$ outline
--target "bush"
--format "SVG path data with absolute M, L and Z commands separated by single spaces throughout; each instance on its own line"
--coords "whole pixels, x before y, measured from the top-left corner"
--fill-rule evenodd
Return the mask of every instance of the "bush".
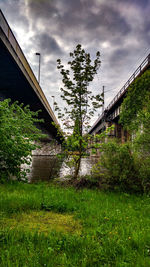
M 9 179 L 10 175 L 16 176 L 18 179 L 26 175 L 26 172 L 20 170 L 20 166 L 25 163 L 28 164 L 30 163 L 30 156 L 32 151 L 38 146 L 34 144 L 34 140 L 39 140 L 42 136 L 41 131 L 33 124 L 42 121 L 38 119 L 38 112 L 34 112 L 30 111 L 29 106 L 18 105 L 17 101 L 16 103 L 10 104 L 11 100 L 9 99 L 0 102 L 0 180 Z
M 138 177 L 140 181 L 142 190 L 142 192 L 147 193 L 149 193 L 150 191 L 150 156 L 148 157 L 143 156 L 140 152 L 137 161 Z
M 148 185 L 148 177 L 150 173 L 150 166 L 149 161 L 143 159 L 141 162 L 141 153 L 140 155 L 135 152 L 133 152 L 131 148 L 132 148 L 130 143 L 121 144 L 114 141 L 110 141 L 102 145 L 101 149 L 102 153 L 101 154 L 100 161 L 93 167 L 92 172 L 93 177 L 97 178 L 101 187 L 104 188 L 117 189 L 129 192 L 133 191 L 136 192 L 141 192 L 145 191 Z M 143 166 L 146 165 L 146 168 Z

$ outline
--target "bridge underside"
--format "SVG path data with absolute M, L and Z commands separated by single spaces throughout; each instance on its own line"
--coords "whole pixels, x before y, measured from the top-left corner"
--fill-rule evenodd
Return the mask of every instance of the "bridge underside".
M 119 116 L 117 116 L 114 120 L 110 120 L 108 119 L 107 121 L 107 119 L 99 125 L 92 134 L 94 134 L 94 135 L 102 133 L 104 131 L 109 127 L 113 126 L 113 128 L 108 134 L 109 137 L 114 138 L 114 137 L 120 139 L 122 143 L 126 142 L 130 137 L 129 133 L 125 130 L 124 129 L 119 122 Z
M 44 119 L 44 122 L 37 126 L 42 129 L 42 132 L 48 134 L 49 138 L 52 139 L 57 139 L 56 134 L 57 136 L 57 131 L 55 127 L 51 125 L 52 120 L 53 121 L 45 107 L 43 105 L 33 88 L 27 79 L 19 66 L 20 63 L 18 58 L 18 62 L 14 59 L 1 39 L 0 40 L 0 100 L 3 100 L 7 98 L 10 98 L 13 102 L 17 100 L 20 103 L 24 103 L 24 105 L 29 105 L 31 110 L 34 111 L 41 110 L 39 117 Z

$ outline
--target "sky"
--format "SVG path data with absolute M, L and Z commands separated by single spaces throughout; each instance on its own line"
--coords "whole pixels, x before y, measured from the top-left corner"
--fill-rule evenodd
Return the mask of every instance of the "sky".
M 38 56 L 34 54 L 37 52 L 41 53 L 41 67 L 40 84 L 52 108 L 53 108 L 53 96 L 55 96 L 55 101 L 61 106 L 63 105 L 60 97 L 61 76 L 57 68 L 57 59 L 60 58 L 65 66 L 69 59 L 69 53 L 75 49 L 76 45 L 80 43 L 86 51 L 91 54 L 91 58 L 95 59 L 96 52 L 100 50 L 101 58 L 101 66 L 90 87 L 94 95 L 102 92 L 102 86 L 105 86 L 105 108 L 148 54 L 150 53 L 150 0 L 0 0 L 0 7 L 16 37 L 36 77 L 38 77 Z M 101 113 L 101 108 L 92 119 L 91 126 Z

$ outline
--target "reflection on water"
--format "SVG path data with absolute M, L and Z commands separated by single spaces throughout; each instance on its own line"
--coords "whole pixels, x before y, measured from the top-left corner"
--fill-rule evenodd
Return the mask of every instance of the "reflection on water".
M 65 161 L 66 160 L 59 159 L 55 156 L 33 156 L 31 165 L 28 167 L 26 168 L 30 169 L 30 172 L 27 176 L 29 182 L 46 181 L 48 181 L 53 178 L 60 177 L 64 177 L 72 174 L 72 170 L 66 166 Z M 78 174 L 83 175 L 90 174 L 90 171 L 94 163 L 95 164 L 97 162 L 97 158 L 93 157 L 88 157 L 86 158 L 82 158 L 81 163 L 80 173 Z
M 30 167 L 27 167 L 30 169 L 30 173 L 26 176 L 28 176 L 28 181 L 31 182 L 36 182 L 41 180 L 44 181 L 49 181 L 51 178 L 56 177 L 59 175 L 59 171 L 62 163 L 56 156 L 33 156 L 32 158 L 32 162 Z
M 93 165 L 97 162 L 97 158 L 95 157 L 85 157 L 87 158 L 82 158 L 81 161 L 81 166 L 79 172 L 79 176 L 90 174 L 90 171 Z M 64 177 L 68 175 L 72 175 L 73 173 L 73 169 L 67 167 L 66 162 L 65 164 L 65 159 L 64 162 L 62 164 L 59 175 L 60 177 Z

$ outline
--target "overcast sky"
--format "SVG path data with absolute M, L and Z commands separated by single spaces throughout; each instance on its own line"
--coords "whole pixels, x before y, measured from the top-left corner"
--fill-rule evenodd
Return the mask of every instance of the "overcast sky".
M 85 50 L 90 53 L 92 58 L 94 59 L 96 52 L 100 50 L 101 56 L 101 67 L 91 87 L 95 94 L 102 91 L 103 84 L 106 90 L 105 99 L 105 108 L 121 88 L 142 61 L 150 52 L 150 0 L 0 0 L 0 6 L 22 49 L 37 78 L 38 70 L 38 57 L 34 54 L 39 51 L 42 57 L 41 68 L 41 86 L 52 108 L 53 98 L 54 95 L 56 100 L 61 105 L 60 95 L 61 79 L 60 73 L 57 69 L 56 59 L 61 58 L 64 65 L 69 58 L 68 56 L 78 43 L 82 44 Z M 100 114 L 101 110 L 93 117 L 93 122 L 97 119 L 98 113 Z

